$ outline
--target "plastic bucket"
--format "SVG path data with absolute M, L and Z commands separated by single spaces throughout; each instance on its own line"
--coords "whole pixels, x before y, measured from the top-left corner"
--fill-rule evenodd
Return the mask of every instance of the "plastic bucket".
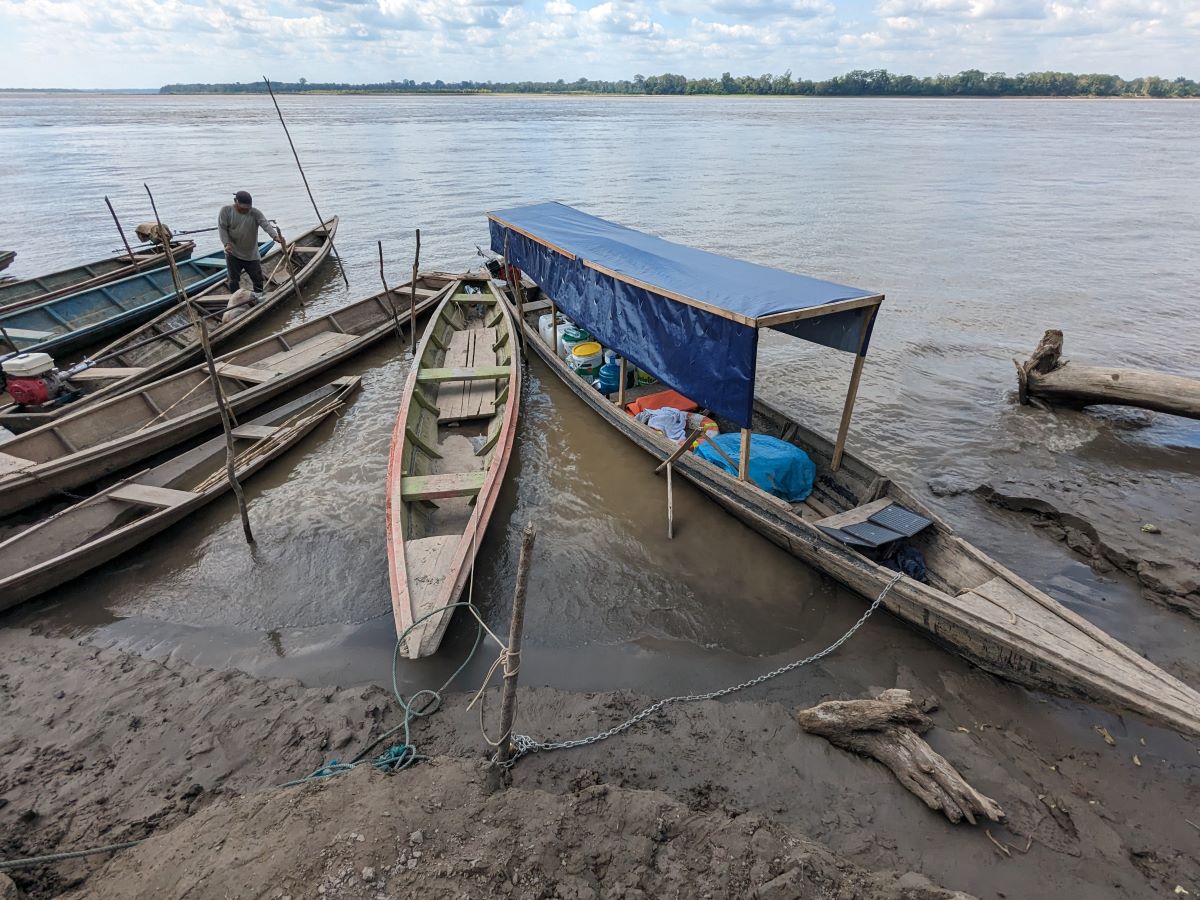
M 546 314 L 539 317 L 538 322 L 539 333 L 544 343 L 549 346 L 553 344 L 554 320 L 554 314 Z M 566 326 L 570 325 L 569 320 L 561 313 L 557 313 L 560 336 Z
M 559 329 L 559 356 L 570 363 L 573 349 L 577 344 L 592 342 L 592 336 L 584 329 L 573 324 Z
M 592 341 L 584 341 L 573 346 L 569 364 L 576 373 L 583 377 L 594 379 L 598 374 L 603 363 L 603 350 L 599 343 Z

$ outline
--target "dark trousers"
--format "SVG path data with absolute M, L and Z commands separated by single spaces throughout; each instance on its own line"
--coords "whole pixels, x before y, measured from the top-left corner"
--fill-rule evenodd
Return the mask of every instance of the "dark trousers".
M 254 292 L 262 293 L 264 285 L 264 280 L 261 262 L 257 260 L 243 260 L 227 252 L 225 253 L 228 275 L 228 285 L 229 293 L 235 293 L 240 287 L 241 276 L 243 272 L 247 274 L 251 280 Z

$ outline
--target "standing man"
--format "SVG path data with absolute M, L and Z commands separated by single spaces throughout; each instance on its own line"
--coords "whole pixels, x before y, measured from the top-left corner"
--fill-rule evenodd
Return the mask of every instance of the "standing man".
M 241 275 L 244 271 L 252 281 L 254 299 L 258 300 L 264 288 L 264 281 L 258 248 L 258 231 L 260 227 L 276 242 L 284 246 L 284 238 L 278 229 L 268 221 L 262 212 L 252 206 L 252 197 L 247 191 L 241 190 L 234 195 L 234 203 L 221 208 L 218 218 L 219 236 L 225 251 L 228 275 L 228 290 L 231 295 L 239 289 Z

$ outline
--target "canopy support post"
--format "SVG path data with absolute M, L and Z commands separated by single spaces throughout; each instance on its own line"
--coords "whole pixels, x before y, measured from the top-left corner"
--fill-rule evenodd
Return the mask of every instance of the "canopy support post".
M 738 463 L 738 480 L 745 482 L 748 480 L 748 468 L 750 453 L 751 429 L 747 428 L 741 428 L 741 439 Z
M 551 300 L 551 304 L 550 308 L 552 319 L 552 355 L 558 356 L 558 313 L 555 301 Z
M 861 330 L 858 349 L 837 434 L 831 465 L 831 471 L 836 472 L 840 466 L 865 359 L 865 342 L 878 309 L 877 305 L 873 311 L 864 318 Z
M 623 409 L 625 405 L 625 396 L 627 376 L 627 365 L 626 358 L 622 356 L 620 362 L 620 384 L 618 392 L 618 405 Z

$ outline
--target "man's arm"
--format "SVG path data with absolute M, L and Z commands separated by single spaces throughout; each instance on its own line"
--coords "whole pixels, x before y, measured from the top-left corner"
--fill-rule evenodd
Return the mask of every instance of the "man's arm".
M 281 244 L 284 243 L 282 235 L 278 228 L 269 221 L 262 212 L 256 209 L 256 222 L 263 230 L 277 242 Z
M 232 246 L 232 242 L 228 231 L 229 219 L 226 206 L 220 210 L 218 217 L 218 234 L 223 248 L 228 252 Z

